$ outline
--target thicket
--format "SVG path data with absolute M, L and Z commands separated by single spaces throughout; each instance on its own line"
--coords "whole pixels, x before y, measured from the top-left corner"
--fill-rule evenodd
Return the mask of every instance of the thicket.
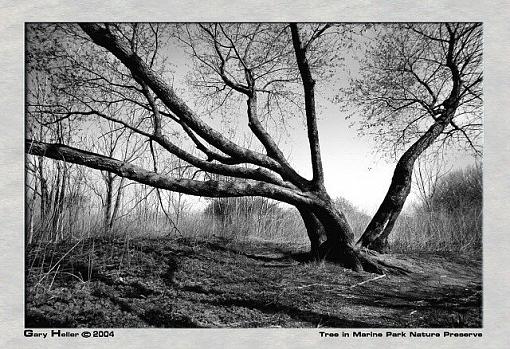
M 219 238 L 229 240 L 259 240 L 291 243 L 304 245 L 308 243 L 306 232 L 298 213 L 291 207 L 266 198 L 252 197 L 208 199 L 202 209 L 193 208 L 193 203 L 187 202 L 185 198 L 179 197 L 179 206 L 175 205 L 176 200 L 168 193 L 159 200 L 155 191 L 137 184 L 126 190 L 116 217 L 111 225 L 105 228 L 104 205 L 91 195 L 83 181 L 71 176 L 67 188 L 62 188 L 60 182 L 48 180 L 45 184 L 50 194 L 45 199 L 45 207 L 41 209 L 41 195 L 34 195 L 27 187 L 27 243 L 51 243 L 69 239 L 76 240 L 94 237 L 108 237 L 128 239 L 141 236 L 153 237 L 173 235 L 198 239 Z M 482 243 L 482 168 L 477 165 L 448 173 L 437 180 L 433 192 L 415 203 L 413 208 L 402 215 L 397 222 L 394 234 L 390 240 L 394 252 L 418 251 L 480 251 Z M 335 203 L 346 216 L 357 238 L 361 236 L 371 217 L 344 198 L 336 198 Z M 57 194 L 55 185 L 66 192 Z M 57 226 L 58 232 L 53 231 Z
M 411 213 L 402 216 L 397 224 L 396 231 L 392 241 L 393 249 L 402 252 L 415 250 L 422 251 L 431 251 L 480 252 L 482 247 L 483 197 L 482 165 L 474 165 L 463 169 L 455 170 L 441 177 L 437 182 L 436 187 L 433 193 L 417 204 Z

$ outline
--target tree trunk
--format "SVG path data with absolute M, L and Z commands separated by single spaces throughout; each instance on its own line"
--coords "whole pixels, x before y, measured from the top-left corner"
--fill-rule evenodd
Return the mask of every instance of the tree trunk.
M 109 222 L 109 231 L 112 231 L 114 223 L 117 218 L 118 213 L 121 202 L 123 191 L 123 186 L 125 179 L 121 178 L 117 192 L 115 203 Z
M 408 195 L 411 189 L 411 185 L 412 167 L 414 162 L 403 157 L 396 166 L 390 187 L 385 197 L 378 210 L 367 227 L 364 233 L 358 242 L 362 246 L 381 253 L 385 253 L 389 252 L 389 248 L 387 238 L 391 231 L 402 209 Z
M 415 161 L 438 137 L 450 122 L 455 114 L 457 106 L 455 103 L 448 107 L 442 115 L 436 121 L 402 156 L 397 163 L 390 186 L 386 195 L 378 210 L 367 227 L 364 233 L 357 244 L 381 253 L 388 252 L 389 248 L 387 240 L 410 192 L 412 179 L 412 173 Z
M 106 191 L 106 196 L 104 206 L 104 215 L 103 222 L 104 232 L 107 236 L 108 235 L 110 231 L 110 223 L 113 201 L 113 175 L 109 172 L 108 172 L 105 177 Z
M 49 199 L 48 185 L 44 173 L 43 169 L 44 165 L 43 160 L 43 156 L 40 156 L 38 166 L 40 186 L 41 186 L 41 196 L 40 213 L 40 217 L 41 225 L 45 225 L 48 211 L 48 197 Z
M 319 258 L 340 264 L 348 268 L 356 271 L 360 271 L 364 270 L 361 261 L 359 253 L 354 248 L 352 243 L 354 235 L 344 215 L 336 209 L 331 200 L 327 200 L 314 213 L 323 227 L 327 239 L 319 247 Z
M 63 172 L 62 176 L 60 193 L 57 205 L 59 206 L 57 210 L 58 214 L 58 219 L 56 231 L 62 241 L 64 238 L 64 205 L 67 182 L 69 181 L 68 174 L 68 169 L 66 164 L 64 162 L 63 168 Z
M 59 236 L 58 227 L 60 218 L 60 214 L 59 209 L 60 208 L 59 201 L 61 188 L 62 182 L 61 184 L 62 178 L 62 168 L 58 162 L 57 165 L 57 171 L 55 183 L 53 184 L 50 196 L 51 211 L 50 234 L 50 240 L 58 243 Z
M 322 225 L 317 217 L 306 207 L 302 206 L 298 206 L 297 208 L 303 220 L 311 244 L 310 255 L 311 260 L 319 260 L 320 258 L 319 248 L 321 244 L 326 241 L 326 237 L 323 225 Z
M 310 256 L 312 260 L 327 260 L 341 265 L 352 270 L 379 273 L 383 272 L 381 267 L 369 257 L 364 254 L 353 246 L 353 241 L 354 235 L 343 213 L 337 210 L 332 201 L 325 193 L 318 193 L 317 196 L 321 197 L 321 204 L 314 207 L 310 207 L 303 205 L 298 205 L 297 208 L 300 213 L 305 225 L 311 244 Z
M 414 164 L 416 160 L 439 136 L 449 124 L 456 127 L 452 122 L 460 102 L 462 81 L 459 69 L 455 60 L 454 50 L 456 40 L 454 32 L 449 29 L 450 39 L 448 42 L 448 50 L 446 60 L 446 66 L 450 69 L 452 86 L 449 96 L 441 104 L 442 109 L 430 110 L 434 122 L 424 134 L 414 143 L 410 147 L 402 156 L 396 166 L 390 187 L 381 205 L 360 239 L 358 243 L 365 247 L 380 252 L 384 252 L 389 250 L 388 241 L 388 237 L 411 189 L 411 181 Z
M 34 213 L 37 191 L 37 178 L 34 182 L 34 186 L 33 191 L 31 197 L 29 197 L 28 192 L 28 188 L 25 188 L 26 206 L 26 214 L 25 218 L 26 226 L 25 231 L 26 229 L 26 236 L 25 243 L 31 244 L 33 240 L 34 230 Z

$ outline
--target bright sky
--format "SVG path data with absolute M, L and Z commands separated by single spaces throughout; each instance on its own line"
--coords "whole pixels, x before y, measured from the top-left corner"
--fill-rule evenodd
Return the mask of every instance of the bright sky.
M 345 115 L 338 111 L 338 107 L 329 104 L 319 120 L 319 131 L 326 185 L 329 194 L 333 197 L 341 196 L 347 199 L 359 208 L 370 214 L 375 213 L 386 193 L 390 183 L 397 160 L 391 160 L 387 158 L 383 158 L 381 153 L 375 152 L 375 143 L 368 137 L 358 137 L 356 129 L 349 126 L 350 121 L 345 120 Z M 304 128 L 301 132 L 293 133 L 293 138 L 289 145 L 292 163 L 301 174 L 311 177 L 308 143 Z M 451 153 L 448 161 L 453 168 L 460 168 L 474 162 L 473 158 L 463 153 Z M 404 207 L 409 207 L 415 199 L 412 191 Z
M 348 80 L 347 73 L 356 74 L 356 61 L 351 57 L 346 57 L 345 63 L 346 69 L 338 71 L 336 75 L 326 85 L 319 80 L 316 86 L 316 100 L 321 149 L 327 190 L 333 198 L 342 197 L 348 200 L 355 206 L 369 214 L 373 214 L 383 200 L 390 183 L 396 160 L 391 161 L 380 153 L 375 152 L 376 146 L 370 137 L 359 137 L 355 127 L 349 127 L 353 120 L 345 120 L 346 113 L 342 112 L 339 106 L 332 103 L 328 97 L 332 97 L 339 87 L 346 84 Z M 280 137 L 286 133 L 279 129 L 271 129 L 267 130 L 277 139 L 281 139 L 280 146 L 289 159 L 291 164 L 299 173 L 307 178 L 311 178 L 311 167 L 308 141 L 303 120 L 288 120 L 287 125 L 287 133 L 289 137 Z M 162 53 L 173 67 L 174 73 L 174 86 L 181 97 L 193 108 L 193 101 L 189 89 L 186 85 L 186 76 L 193 68 L 193 64 L 182 48 L 172 45 Z M 457 168 L 473 162 L 472 157 L 462 154 L 450 159 L 453 168 Z M 247 129 L 247 117 L 244 102 L 239 115 L 235 115 L 232 120 L 233 124 L 243 125 L 239 129 Z M 225 126 L 216 120 L 208 123 L 219 130 L 224 130 Z M 406 203 L 405 209 L 412 204 L 415 195 L 411 194 Z M 203 115 L 204 120 L 209 120 L 207 116 Z
M 369 214 L 374 214 L 384 197 L 390 184 L 396 160 L 392 161 L 375 152 L 376 146 L 369 136 L 361 137 L 357 134 L 356 127 L 348 127 L 352 120 L 345 120 L 346 113 L 341 111 L 338 105 L 333 104 L 324 95 L 332 92 L 347 81 L 347 73 L 338 73 L 330 84 L 325 86 L 318 83 L 316 87 L 316 101 L 319 117 L 318 121 L 320 141 L 326 185 L 329 194 L 334 198 L 340 196 L 348 200 L 357 207 Z M 308 141 L 304 125 L 293 121 L 289 126 L 290 137 L 282 139 L 280 146 L 289 159 L 294 168 L 303 176 L 311 179 L 311 168 Z M 182 49 L 174 49 L 168 52 L 169 61 L 176 66 L 175 75 L 175 82 L 178 87 L 185 81 L 185 75 L 192 67 L 190 60 L 185 57 Z M 453 168 L 462 167 L 474 162 L 470 156 L 463 154 L 457 154 L 450 159 Z M 242 113 L 237 121 L 246 127 L 247 121 L 247 115 Z M 413 191 L 407 200 L 404 210 L 412 204 L 415 199 Z M 346 63 L 347 68 L 357 65 L 351 58 L 347 58 Z M 277 137 L 281 130 L 268 130 L 273 135 Z M 211 125 L 221 127 L 213 122 Z
M 362 138 L 358 137 L 355 129 L 349 127 L 349 121 L 345 120 L 344 115 L 339 112 L 335 106 L 330 105 L 319 119 L 319 133 L 323 164 L 325 174 L 326 188 L 332 197 L 341 196 L 347 199 L 360 208 L 370 213 L 376 210 L 384 197 L 389 185 L 393 171 L 393 165 L 379 159 L 380 156 L 373 153 L 373 145 L 368 137 Z M 311 177 L 311 167 L 309 157 L 309 150 L 305 131 L 293 133 L 291 157 L 292 163 L 299 172 L 309 178 Z

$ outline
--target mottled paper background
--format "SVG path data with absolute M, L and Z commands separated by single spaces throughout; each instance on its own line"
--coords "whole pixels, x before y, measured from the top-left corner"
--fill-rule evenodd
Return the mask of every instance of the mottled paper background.
M 344 348 L 352 347 L 363 348 L 500 348 L 510 347 L 510 303 L 509 299 L 510 263 L 510 183 L 507 167 L 510 163 L 510 116 L 508 112 L 510 43 L 509 1 L 396 1 L 336 1 L 330 0 L 310 1 L 298 0 L 290 1 L 202 0 L 180 1 L 60 1 L 4 1 L 0 5 L 1 74 L 0 79 L 1 117 L 0 190 L 0 348 L 79 348 L 83 347 L 156 348 Z M 24 69 L 23 65 L 24 23 L 38 21 L 175 21 L 179 22 L 202 21 L 337 21 L 351 22 L 434 21 L 484 21 L 484 84 L 485 100 L 484 193 L 484 290 L 483 339 L 328 339 L 320 338 L 318 329 L 211 329 L 207 330 L 155 329 L 116 329 L 114 339 L 33 339 L 23 337 L 24 322 L 23 259 L 23 183 L 24 179 L 23 126 Z

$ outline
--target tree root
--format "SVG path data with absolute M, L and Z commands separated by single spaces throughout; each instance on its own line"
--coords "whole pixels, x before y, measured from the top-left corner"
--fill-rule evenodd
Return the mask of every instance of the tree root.
M 387 239 L 381 239 L 381 237 L 377 237 L 374 241 L 365 246 L 361 245 L 364 248 L 377 252 L 381 254 L 387 254 L 391 252 L 390 247 L 387 241 Z
M 319 248 L 320 259 L 339 264 L 349 269 L 359 272 L 363 271 L 383 275 L 383 274 L 406 275 L 412 273 L 412 269 L 404 263 L 392 258 L 391 255 L 383 254 L 364 248 L 355 248 L 348 246 L 340 249 L 336 243 L 333 247 L 325 241 Z
M 391 257 L 390 255 L 386 254 L 381 254 L 377 252 L 371 250 L 365 249 L 358 250 L 359 256 L 365 271 L 373 273 L 382 274 L 407 275 L 411 274 L 413 271 L 407 266 Z

